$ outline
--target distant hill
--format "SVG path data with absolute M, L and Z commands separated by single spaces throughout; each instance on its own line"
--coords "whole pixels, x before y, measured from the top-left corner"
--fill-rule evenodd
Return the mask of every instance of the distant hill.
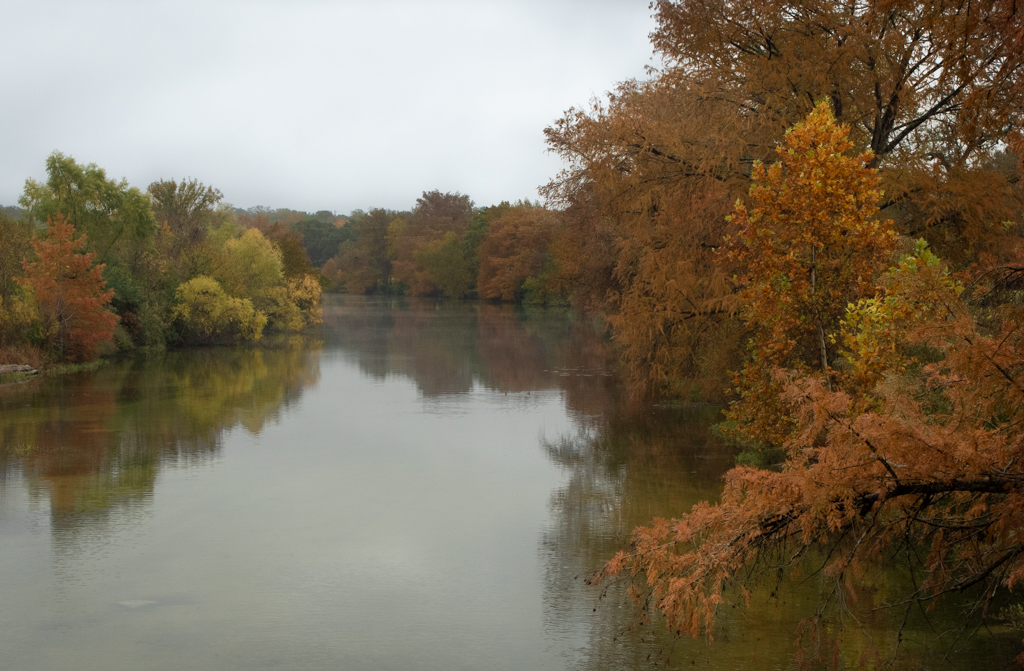
M 16 206 L 0 206 L 0 210 L 2 210 L 4 214 L 11 218 L 16 219 L 20 219 L 24 216 L 25 212 L 23 208 Z

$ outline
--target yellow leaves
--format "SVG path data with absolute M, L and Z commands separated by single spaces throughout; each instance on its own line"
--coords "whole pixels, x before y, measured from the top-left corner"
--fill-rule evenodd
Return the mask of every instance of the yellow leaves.
M 175 293 L 175 303 L 171 317 L 182 327 L 186 339 L 196 342 L 207 343 L 222 339 L 256 341 L 260 339 L 267 321 L 267 316 L 254 308 L 251 300 L 229 296 L 215 279 L 205 276 L 199 276 L 179 286 Z
M 0 342 L 11 343 L 23 338 L 30 330 L 33 324 L 39 323 L 39 312 L 31 293 L 30 288 L 26 287 L 19 291 L 13 292 L 5 299 L 0 296 Z
M 287 289 L 290 299 L 298 308 L 302 314 L 304 326 L 316 325 L 322 322 L 322 287 L 315 277 L 311 275 L 305 275 L 301 277 L 291 280 L 287 284 Z
M 256 299 L 265 296 L 270 289 L 281 284 L 283 277 L 280 250 L 257 229 L 248 229 L 240 237 L 228 239 L 223 245 L 221 257 L 215 267 L 212 275 L 230 295 Z
M 867 166 L 871 154 L 845 156 L 852 144 L 847 137 L 850 129 L 836 124 L 828 104 L 823 102 L 802 122 L 792 128 L 778 152 L 780 160 L 766 169 L 763 165 L 754 167 L 750 191 L 751 209 L 738 204 L 732 217 L 739 230 L 718 257 L 741 263 L 747 270 L 741 281 L 742 314 L 753 332 L 751 352 L 739 383 L 740 400 L 727 413 L 747 439 L 768 446 L 782 446 L 792 428 L 787 408 L 779 403 L 780 389 L 772 379 L 771 369 L 820 370 L 831 384 L 838 382 L 837 346 L 847 305 L 877 291 L 873 280 L 885 266 L 896 239 L 891 222 L 874 220 L 879 196 L 875 171 Z
M 176 291 L 171 317 L 178 325 L 185 340 L 196 343 L 258 341 L 267 327 L 276 330 L 298 330 L 321 321 L 321 287 L 313 275 L 303 275 L 286 281 L 284 277 L 281 250 L 255 227 L 237 235 L 237 229 L 224 227 L 216 232 L 222 237 L 211 276 L 201 275 L 181 284 Z

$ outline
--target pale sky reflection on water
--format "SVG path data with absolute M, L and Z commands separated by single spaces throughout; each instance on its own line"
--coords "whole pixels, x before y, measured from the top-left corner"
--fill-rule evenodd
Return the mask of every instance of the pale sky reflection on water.
M 715 648 L 685 638 L 675 643 L 664 626 L 625 634 L 634 614 L 618 586 L 604 599 L 583 581 L 624 545 L 633 526 L 676 514 L 717 495 L 735 452 L 709 434 L 720 410 L 708 406 L 632 406 L 613 375 L 615 352 L 591 322 L 564 312 L 489 305 L 331 296 L 321 332 L 252 349 L 198 349 L 112 364 L 91 372 L 0 388 L 0 666 L 4 671 L 170 669 L 644 669 L 671 656 L 670 668 L 794 669 L 792 634 L 816 586 L 798 582 L 781 590 L 781 599 L 725 613 Z M 1012 657 L 1020 636 L 1000 631 L 972 642 L 950 668 L 980 668 Z M 863 594 L 867 630 L 847 633 L 852 660 L 867 636 L 886 646 L 896 629 L 870 606 L 885 600 L 886 573 L 875 591 Z M 909 647 L 927 669 L 943 651 L 929 628 L 916 624 L 907 631 Z
M 321 382 L 295 407 L 255 437 L 239 427 L 228 431 L 216 462 L 160 472 L 147 516 L 103 521 L 100 529 L 82 528 L 67 548 L 52 548 L 46 561 L 29 561 L 47 537 L 39 523 L 49 513 L 21 487 L 5 487 L 3 566 L 21 566 L 16 576 L 5 570 L 4 620 L 21 611 L 22 635 L 2 645 L 11 668 L 208 668 L 212 658 L 218 668 L 336 668 L 338 661 L 355 668 L 544 668 L 543 652 L 523 640 L 542 638 L 537 533 L 547 522 L 547 498 L 562 476 L 536 446 L 538 437 L 570 427 L 556 395 L 511 413 L 487 401 L 487 391 L 463 397 L 456 413 L 424 412 L 423 400 L 408 381 L 371 382 L 337 356 L 321 360 Z

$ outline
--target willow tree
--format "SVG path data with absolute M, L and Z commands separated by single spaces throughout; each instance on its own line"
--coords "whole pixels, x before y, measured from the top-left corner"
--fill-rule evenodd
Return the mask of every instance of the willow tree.
M 895 221 L 899 232 L 924 238 L 959 269 L 976 262 L 997 263 L 1019 243 L 1022 203 L 1019 179 L 1005 153 L 1007 139 L 1024 119 L 1024 6 L 1004 0 L 969 2 L 902 0 L 872 3 L 732 0 L 663 0 L 654 4 L 657 27 L 651 38 L 663 65 L 644 81 L 628 81 L 588 110 L 573 109 L 546 131 L 549 147 L 569 165 L 545 190 L 549 201 L 585 218 L 569 228 L 577 237 L 560 243 L 562 265 L 574 266 L 573 253 L 603 244 L 615 250 L 612 263 L 583 265 L 577 276 L 605 287 L 600 308 L 608 315 L 635 381 L 649 389 L 712 372 L 707 363 L 727 361 L 723 348 L 737 348 L 735 268 L 714 266 L 713 256 L 729 229 L 724 219 L 737 198 L 746 198 L 753 164 L 770 159 L 772 146 L 821 99 L 829 100 L 839 121 L 849 125 L 855 151 L 871 149 L 885 195 L 880 214 Z
M 156 224 L 149 198 L 137 188 L 130 187 L 125 179 L 118 181 L 107 177 L 106 172 L 95 164 L 81 165 L 69 156 L 54 151 L 46 160 L 47 181 L 43 184 L 28 178 L 19 202 L 26 209 L 28 220 L 38 225 L 53 217 L 67 217 L 78 232 L 88 235 L 88 249 L 96 254 L 98 261 L 107 264 L 119 262 L 132 263 L 156 232 Z

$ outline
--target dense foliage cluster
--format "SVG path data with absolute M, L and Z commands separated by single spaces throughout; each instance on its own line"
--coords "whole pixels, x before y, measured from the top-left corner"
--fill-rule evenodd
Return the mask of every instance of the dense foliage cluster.
M 966 626 L 983 622 L 997 602 L 1015 604 L 1024 573 L 1024 52 L 1024 5 L 1012 0 L 936 1 L 656 0 L 653 43 L 663 65 L 584 110 L 572 109 L 546 131 L 549 147 L 568 167 L 542 190 L 548 205 L 520 202 L 479 208 L 463 193 L 424 192 L 410 211 L 358 210 L 347 217 L 258 208 L 240 212 L 221 204 L 222 194 L 195 181 L 157 182 L 144 193 L 57 153 L 49 158 L 47 183 L 26 182 L 23 219 L 0 218 L 0 357 L 31 348 L 62 358 L 89 358 L 104 340 L 122 345 L 256 341 L 266 329 L 295 330 L 319 321 L 321 287 L 358 294 L 395 294 L 542 303 L 567 301 L 606 318 L 637 397 L 656 395 L 731 400 L 721 430 L 746 448 L 742 464 L 728 472 L 721 500 L 635 530 L 631 547 L 609 561 L 597 580 L 627 574 L 639 604 L 662 613 L 678 634 L 711 633 L 721 604 L 743 602 L 760 580 L 809 570 L 822 583 L 821 600 L 799 634 L 805 653 L 837 665 L 845 605 L 873 580 L 872 566 L 899 564 L 907 575 L 891 604 L 906 611 L 959 596 Z
M 379 209 L 353 212 L 345 227 L 351 237 L 342 243 L 336 256 L 325 264 L 323 271 L 336 290 L 351 293 L 368 293 L 459 298 L 477 297 L 506 302 L 557 303 L 564 301 L 563 294 L 552 279 L 552 245 L 563 229 L 558 213 L 528 201 L 476 208 L 467 195 L 432 191 L 423 193 L 410 213 Z
M 245 228 L 231 209 L 221 204 L 221 193 L 194 180 L 155 182 L 144 192 L 109 178 L 94 164 L 84 166 L 56 152 L 47 159 L 47 182 L 27 180 L 18 218 L 0 214 L 0 358 L 15 363 L 44 363 L 48 360 L 89 360 L 101 353 L 151 346 L 252 342 L 260 339 L 266 330 L 297 330 L 320 321 L 321 275 L 310 263 L 300 234 L 290 230 Z
M 737 199 L 746 200 L 755 162 L 770 162 L 787 129 L 804 118 L 820 100 L 828 100 L 838 121 L 847 124 L 855 151 L 871 150 L 870 167 L 879 169 L 881 216 L 893 220 L 898 235 L 923 238 L 958 271 L 1006 260 L 1020 234 L 1021 195 L 1014 158 L 1005 150 L 1024 120 L 1023 57 L 1020 4 L 998 0 L 969 3 L 904 0 L 865 3 L 662 1 L 653 3 L 657 25 L 651 40 L 664 65 L 645 80 L 623 82 L 609 98 L 587 110 L 573 109 L 547 130 L 549 147 L 567 162 L 568 168 L 544 189 L 550 204 L 561 207 L 572 236 L 556 247 L 555 263 L 565 274 L 572 294 L 608 315 L 639 391 L 719 395 L 730 385 L 725 370 L 738 368 L 744 322 L 738 319 L 741 266 L 716 263 L 716 251 L 734 228 L 726 219 Z
M 468 195 L 425 191 L 411 211 L 357 210 L 348 216 L 259 207 L 242 210 L 224 204 L 222 192 L 194 180 L 155 182 L 144 192 L 108 177 L 103 169 L 54 152 L 47 161 L 47 182 L 27 181 L 20 208 L 6 208 L 0 215 L 0 360 L 18 363 L 91 358 L 99 353 L 144 346 L 225 344 L 258 341 L 266 331 L 295 331 L 321 321 L 320 295 L 325 288 L 347 293 L 482 298 L 507 302 L 557 303 L 565 300 L 553 277 L 552 245 L 564 231 L 558 214 L 528 200 L 477 209 Z M 39 288 L 43 275 L 57 276 L 56 266 L 41 270 L 42 244 L 56 230 L 69 231 L 78 263 L 88 258 L 90 273 L 101 280 L 95 291 L 103 295 L 104 326 L 86 337 L 82 328 L 75 330 L 78 345 L 67 349 L 68 326 L 57 328 L 47 291 Z M 22 282 L 27 267 L 36 279 Z
M 713 633 L 721 606 L 749 602 L 751 588 L 790 575 L 810 576 L 821 585 L 820 600 L 798 633 L 805 660 L 842 665 L 841 642 L 850 604 L 877 584 L 879 566 L 900 566 L 905 579 L 886 587 L 888 605 L 906 617 L 925 606 L 958 604 L 965 632 L 993 618 L 999 607 L 1015 603 L 1024 571 L 1024 470 L 1024 188 L 1024 6 L 995 0 L 969 4 L 940 2 L 818 3 L 663 1 L 653 3 L 659 26 L 651 37 L 665 64 L 646 81 L 630 81 L 589 111 L 571 110 L 547 132 L 551 147 L 569 166 L 545 191 L 563 210 L 564 232 L 552 247 L 555 273 L 577 303 L 607 315 L 639 394 L 733 393 L 722 430 L 748 450 L 728 475 L 720 503 L 701 503 L 683 516 L 636 529 L 631 546 L 609 561 L 597 580 L 627 574 L 637 604 L 661 613 L 679 635 Z

